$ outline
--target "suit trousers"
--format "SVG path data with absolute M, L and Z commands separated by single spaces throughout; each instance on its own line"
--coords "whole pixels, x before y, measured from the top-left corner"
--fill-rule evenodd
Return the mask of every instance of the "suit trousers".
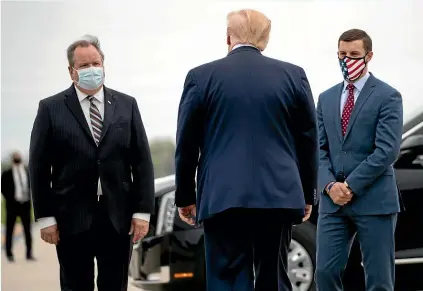
M 26 255 L 29 259 L 32 255 L 32 246 L 31 223 L 31 204 L 28 200 L 28 202 L 21 203 L 14 200 L 7 200 L 6 203 L 6 253 L 8 257 L 13 257 L 12 247 L 13 243 L 13 239 L 14 225 L 15 227 L 17 217 L 20 217 L 23 227 L 25 236 L 26 248 Z
M 236 208 L 230 209 L 204 220 L 206 263 L 207 291 L 291 291 L 292 287 L 287 274 L 287 261 L 289 246 L 291 238 L 292 222 L 290 218 L 283 209 L 247 209 Z
M 395 230 L 397 218 L 397 214 L 379 215 L 358 215 L 353 212 L 350 204 L 340 208 L 337 212 L 332 214 L 324 213 L 319 214 L 317 230 L 317 254 L 316 279 L 317 286 L 319 291 L 339 291 L 343 290 L 342 279 L 348 260 L 349 255 L 353 240 L 356 236 L 360 244 L 364 269 L 366 289 L 368 291 L 394 291 L 395 279 Z
M 57 253 L 60 266 L 60 282 L 62 291 L 93 291 L 95 271 L 94 259 L 96 259 L 98 273 L 97 278 L 97 285 L 98 291 L 126 291 L 128 284 L 128 271 L 132 248 L 131 236 L 127 234 L 120 234 L 115 230 L 107 213 L 103 196 L 98 203 L 91 228 L 87 231 L 67 237 L 61 239 L 57 247 Z

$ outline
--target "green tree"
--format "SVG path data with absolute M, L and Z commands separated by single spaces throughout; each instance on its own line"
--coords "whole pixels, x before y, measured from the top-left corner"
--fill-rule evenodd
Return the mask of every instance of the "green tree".
M 150 147 L 153 163 L 154 164 L 155 178 L 158 178 L 174 174 L 175 172 L 175 164 L 174 160 L 175 150 L 175 145 L 171 138 L 162 138 L 160 139 L 153 139 L 150 143 Z

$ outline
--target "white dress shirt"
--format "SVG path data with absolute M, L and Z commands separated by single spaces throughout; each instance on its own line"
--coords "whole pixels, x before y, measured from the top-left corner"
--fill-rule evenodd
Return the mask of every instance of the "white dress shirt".
M 365 84 L 370 76 L 370 72 L 367 72 L 364 76 L 353 83 L 354 87 L 354 104 L 356 103 L 357 99 Z M 342 114 L 348 95 L 347 85 L 350 84 L 346 81 L 344 81 L 344 85 L 341 97 L 340 104 L 340 113 L 342 119 Z
M 23 203 L 29 201 L 28 183 L 26 170 L 22 164 L 13 164 L 12 167 L 12 172 L 15 190 L 14 196 L 16 201 Z
M 238 44 L 234 46 L 231 51 L 232 51 L 240 47 L 249 46 L 250 47 L 257 48 L 253 45 L 249 44 Z
M 76 91 L 81 107 L 90 129 L 93 135 L 93 130 L 91 125 L 90 114 L 89 112 L 90 108 L 90 102 L 87 97 L 88 95 L 82 92 L 75 86 Z M 104 91 L 102 87 L 101 90 L 92 96 L 94 97 L 94 102 L 98 109 L 104 121 Z M 57 224 L 57 223 L 54 217 L 46 217 L 44 218 L 40 218 L 36 221 L 40 226 L 40 228 L 45 228 Z M 150 214 L 146 213 L 134 213 L 133 218 L 144 220 L 148 222 L 150 221 Z M 102 190 L 100 178 L 99 177 L 97 195 L 102 195 Z

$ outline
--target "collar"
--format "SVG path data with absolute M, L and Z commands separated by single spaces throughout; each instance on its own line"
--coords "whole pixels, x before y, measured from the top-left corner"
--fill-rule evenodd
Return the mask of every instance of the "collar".
M 105 102 L 104 101 L 104 90 L 103 85 L 100 90 L 97 93 L 92 96 L 101 103 Z M 76 93 L 78 97 L 79 102 L 81 102 L 89 95 L 81 91 L 75 86 L 74 86 Z
M 254 45 L 248 44 L 238 44 L 234 46 L 231 51 L 232 51 L 238 48 L 243 47 L 252 47 L 257 49 Z
M 353 82 L 354 87 L 359 91 L 357 92 L 361 92 L 365 84 L 369 78 L 370 77 L 370 73 L 368 71 L 364 76 L 357 80 L 358 81 Z M 348 84 L 350 84 L 346 81 L 344 81 L 343 93 L 346 89 Z

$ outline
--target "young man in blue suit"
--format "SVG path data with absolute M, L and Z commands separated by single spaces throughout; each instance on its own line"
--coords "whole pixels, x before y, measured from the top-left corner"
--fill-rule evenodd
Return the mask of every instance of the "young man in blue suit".
M 268 43 L 271 21 L 258 11 L 243 10 L 228 14 L 227 42 L 230 53 L 224 58 L 192 69 L 187 76 L 179 108 L 176 157 L 176 202 L 182 219 L 193 224 L 198 211 L 197 221 L 204 223 L 207 279 L 207 291 L 262 291 L 293 290 L 287 275 L 287 255 L 291 238 L 292 223 L 308 219 L 316 199 L 318 161 L 317 126 L 314 103 L 307 78 L 303 69 L 294 65 L 265 57 L 261 53 Z M 197 169 L 197 194 L 195 178 Z M 255 271 L 255 288 L 253 266 Z
M 353 29 L 343 33 L 338 40 L 338 57 L 344 81 L 329 89 L 320 95 L 317 108 L 320 148 L 319 185 L 321 192 L 319 212 L 317 243 L 318 245 L 317 256 L 316 280 L 319 291 L 332 291 L 343 290 L 342 276 L 346 266 L 353 238 L 357 236 L 361 246 L 366 282 L 366 290 L 394 291 L 394 276 L 395 260 L 394 236 L 397 214 L 400 210 L 399 195 L 392 165 L 398 156 L 402 133 L 403 117 L 402 97 L 400 93 L 368 72 L 368 65 L 373 56 L 371 39 L 366 32 L 358 29 Z

